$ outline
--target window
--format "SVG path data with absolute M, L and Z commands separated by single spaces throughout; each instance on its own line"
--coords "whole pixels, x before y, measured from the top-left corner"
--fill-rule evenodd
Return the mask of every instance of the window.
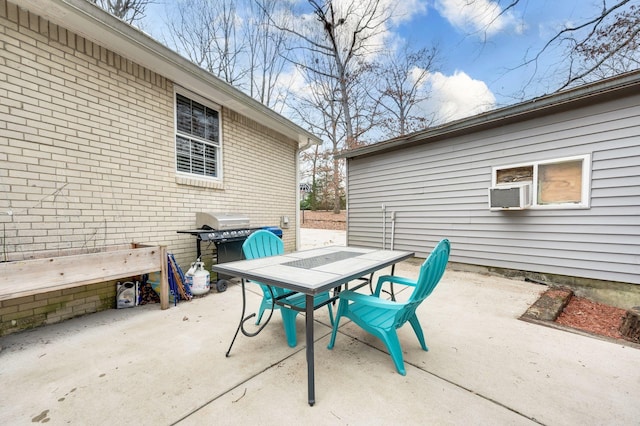
M 583 156 L 571 157 L 508 166 L 494 167 L 492 174 L 492 184 L 496 187 L 503 187 L 527 183 L 531 183 L 534 196 L 530 203 L 532 208 L 589 208 L 590 176 L 590 155 Z
M 220 177 L 220 126 L 219 111 L 201 102 L 196 101 L 182 94 L 176 93 L 176 166 L 178 172 L 216 179 Z

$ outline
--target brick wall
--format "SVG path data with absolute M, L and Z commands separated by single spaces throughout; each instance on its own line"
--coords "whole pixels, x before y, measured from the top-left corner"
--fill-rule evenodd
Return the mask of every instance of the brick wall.
M 76 288 L 47 292 L 35 295 L 0 301 L 0 336 L 43 325 L 55 323 L 78 316 L 107 309 L 115 308 L 116 281 L 110 281 Z
M 175 172 L 174 111 L 174 88 L 179 84 L 140 66 L 134 62 L 28 12 L 5 0 L 0 0 L 0 193 L 0 231 L 2 239 L 0 258 L 29 251 L 95 247 L 133 242 L 167 245 L 185 271 L 195 256 L 195 238 L 175 231 L 195 228 L 195 211 L 222 211 L 248 214 L 253 226 L 279 225 L 281 216 L 289 215 L 292 227 L 283 233 L 287 251 L 295 247 L 296 142 L 268 129 L 245 116 L 223 107 L 221 117 L 222 132 L 223 180 L 215 183 L 178 177 Z M 85 303 L 94 303 L 97 310 L 103 307 L 100 286 L 77 289 L 78 293 L 87 293 Z M 69 305 L 68 300 L 58 313 L 50 313 L 43 323 L 65 318 Z M 2 322 L 16 304 L 1 302 Z M 42 303 L 41 300 L 23 300 L 22 305 Z M 34 317 L 41 314 L 42 306 L 34 307 Z M 74 295 L 75 306 L 83 305 Z

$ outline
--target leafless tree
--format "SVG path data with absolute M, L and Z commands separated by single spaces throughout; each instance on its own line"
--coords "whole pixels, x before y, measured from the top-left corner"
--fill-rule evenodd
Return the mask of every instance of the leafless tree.
M 553 70 L 554 74 L 563 76 L 557 84 L 557 91 L 565 88 L 639 68 L 640 55 L 638 49 L 640 42 L 640 12 L 638 0 L 600 0 L 601 6 L 593 15 L 576 24 L 566 25 L 562 28 L 531 56 L 525 58 L 521 66 L 536 66 L 545 54 L 558 48 L 564 52 L 564 61 L 560 64 L 561 69 Z M 496 19 L 517 7 L 522 0 L 497 0 L 503 6 Z M 468 0 L 469 4 L 480 0 Z
M 310 166 L 306 169 L 302 169 L 302 177 L 311 180 L 311 192 L 308 196 L 307 203 L 308 207 L 312 210 L 323 209 L 327 210 L 335 205 L 335 193 L 332 189 L 333 175 L 332 155 L 330 151 L 326 150 L 321 145 L 316 145 L 315 147 L 302 153 L 301 157 L 301 161 Z
M 287 96 L 287 86 L 281 77 L 288 63 L 282 54 L 287 49 L 288 35 L 277 29 L 270 22 L 276 17 L 283 27 L 289 25 L 284 14 L 277 14 L 277 6 L 281 3 L 276 0 L 183 0 L 175 6 L 176 14 L 167 20 L 169 44 L 195 63 L 248 94 L 255 99 L 272 108 L 281 111 Z
M 393 9 L 381 6 L 380 0 L 370 0 L 362 1 L 354 0 L 341 2 L 330 0 L 322 1 L 308 0 L 312 18 L 304 19 L 305 15 L 300 15 L 298 26 L 285 27 L 272 20 L 279 29 L 294 34 L 299 43 L 297 47 L 289 51 L 288 58 L 297 66 L 310 75 L 328 77 L 337 83 L 336 99 L 341 103 L 342 117 L 346 134 L 345 147 L 352 148 L 358 144 L 357 134 L 359 130 L 354 127 L 354 93 L 353 89 L 369 65 L 368 59 L 381 50 L 381 38 L 393 13 Z M 327 62 L 333 63 L 331 67 L 325 66 Z M 327 70 L 331 70 L 329 75 Z
M 248 73 L 248 65 L 241 59 L 244 53 L 245 43 L 239 28 L 241 20 L 237 15 L 236 0 L 186 0 L 178 3 L 176 7 L 177 15 L 168 19 L 169 37 L 174 47 L 195 63 L 227 82 L 239 88 L 244 88 L 248 87 L 244 79 Z
M 278 0 L 257 0 L 249 2 L 247 9 L 249 13 L 244 27 L 247 44 L 249 67 L 250 95 L 269 107 L 278 108 L 284 105 L 286 101 L 286 87 L 280 79 L 288 62 L 283 55 L 288 45 L 288 39 L 285 33 L 276 29 L 270 22 L 271 16 L 275 17 L 278 4 Z M 281 26 L 289 27 L 289 23 L 285 14 L 278 17 Z
M 383 118 L 380 123 L 386 131 L 388 137 L 401 136 L 411 132 L 423 129 L 433 122 L 433 117 L 428 117 L 423 113 L 416 111 L 420 103 L 428 99 L 429 95 L 426 83 L 429 73 L 434 71 L 438 51 L 436 47 L 413 50 L 408 42 L 400 49 L 388 52 L 376 66 L 376 72 L 378 76 L 378 98 Z
M 128 23 L 132 24 L 141 20 L 145 17 L 145 9 L 147 5 L 154 2 L 154 0 L 87 0 Z
M 336 157 L 344 143 L 346 136 L 343 123 L 341 119 L 343 110 L 339 95 L 339 84 L 334 78 L 330 77 L 334 72 L 330 69 L 336 65 L 330 62 L 325 62 L 325 72 L 315 75 L 316 79 L 307 81 L 309 91 L 296 95 L 295 102 L 297 106 L 298 120 L 310 130 L 327 142 L 329 146 L 322 150 L 317 148 L 309 161 L 313 164 L 312 187 L 312 196 L 314 201 L 325 200 L 329 191 L 333 194 L 333 209 L 335 213 L 340 213 L 341 199 L 344 192 L 341 185 L 342 179 L 342 169 L 340 160 Z M 318 179 L 318 173 L 322 168 L 324 179 Z M 331 163 L 330 172 L 325 167 Z
M 611 20 L 596 28 L 593 35 L 576 44 L 574 49 L 577 66 L 572 68 L 573 72 L 572 81 L 585 81 L 610 77 L 625 72 L 640 68 L 640 5 L 631 5 L 628 9 L 616 13 Z M 571 84 L 572 80 L 566 83 Z
M 368 92 L 372 89 L 369 78 L 372 74 L 372 61 L 376 54 L 382 50 L 383 38 L 393 11 L 390 7 L 382 7 L 381 0 L 370 0 L 362 1 L 308 0 L 306 9 L 298 14 L 292 13 L 295 25 L 284 25 L 270 14 L 271 23 L 280 30 L 293 36 L 295 40 L 287 51 L 287 58 L 305 78 L 306 89 L 295 97 L 300 117 L 308 128 L 325 139 L 333 159 L 333 167 L 330 178 L 332 188 L 334 212 L 339 212 L 343 190 L 342 186 L 343 162 L 334 156 L 344 149 L 353 148 L 364 142 L 366 133 L 375 128 L 379 115 L 376 103 L 372 102 Z

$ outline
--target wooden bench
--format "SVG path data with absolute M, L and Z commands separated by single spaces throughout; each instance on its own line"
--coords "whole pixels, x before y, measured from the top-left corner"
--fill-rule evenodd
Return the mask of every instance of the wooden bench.
M 169 308 L 169 296 L 167 276 L 167 253 L 166 246 L 149 246 L 133 243 L 131 244 L 107 246 L 89 250 L 76 249 L 10 254 L 0 265 L 0 301 L 10 299 L 129 277 L 159 271 L 161 275 L 160 286 L 161 309 Z

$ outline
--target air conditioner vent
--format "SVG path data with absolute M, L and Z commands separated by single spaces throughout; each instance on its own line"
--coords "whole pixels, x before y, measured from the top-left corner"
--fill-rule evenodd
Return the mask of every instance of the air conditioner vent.
M 519 210 L 524 209 L 531 205 L 531 184 L 520 184 L 518 185 L 501 185 L 489 188 L 489 208 L 492 210 Z

